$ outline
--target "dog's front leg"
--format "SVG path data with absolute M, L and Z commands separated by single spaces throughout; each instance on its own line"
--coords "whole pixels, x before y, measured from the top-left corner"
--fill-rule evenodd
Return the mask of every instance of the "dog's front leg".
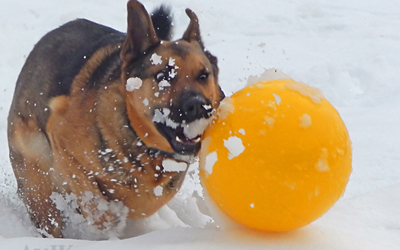
M 46 130 L 50 140 L 53 153 L 54 165 L 54 174 L 59 186 L 60 194 L 64 196 L 72 195 L 76 197 L 77 208 L 78 212 L 82 214 L 89 224 L 93 225 L 100 230 L 108 230 L 116 224 L 116 216 L 110 211 L 109 207 L 110 203 L 102 193 L 96 181 L 96 176 L 102 173 L 102 169 L 97 155 L 96 140 L 96 132 L 90 129 L 95 127 L 89 122 L 95 119 L 84 119 L 86 114 L 82 114 L 79 109 L 69 107 L 69 98 L 65 96 L 60 96 L 53 99 L 51 105 L 52 113 L 46 126 Z
M 76 202 L 78 212 L 85 218 L 89 225 L 93 225 L 101 231 L 108 230 L 114 227 L 116 223 L 116 217 L 109 209 L 109 203 L 99 188 L 95 179 L 95 173 L 89 175 L 84 166 L 85 163 L 80 162 L 66 150 L 59 150 L 60 143 L 51 135 L 52 146 L 55 149 L 54 154 L 55 168 L 63 186 L 60 193 L 65 196 L 73 194 L 76 198 L 75 202 Z

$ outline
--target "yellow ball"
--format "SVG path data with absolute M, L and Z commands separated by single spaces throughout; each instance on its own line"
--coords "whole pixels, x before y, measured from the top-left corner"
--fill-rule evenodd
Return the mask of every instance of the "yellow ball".
M 203 184 L 218 207 L 234 220 L 251 228 L 275 232 L 286 231 L 302 227 L 314 221 L 330 209 L 343 193 L 351 172 L 351 142 L 346 128 L 336 109 L 325 99 L 320 91 L 307 85 L 288 79 L 256 83 L 238 91 L 222 103 L 219 115 L 212 126 L 206 131 L 200 155 L 200 174 Z

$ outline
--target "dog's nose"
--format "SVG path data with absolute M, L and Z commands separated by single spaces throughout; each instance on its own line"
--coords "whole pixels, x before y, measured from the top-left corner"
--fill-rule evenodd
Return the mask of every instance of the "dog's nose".
M 194 92 L 191 92 L 184 95 L 181 104 L 182 117 L 186 122 L 190 122 L 201 118 L 207 118 L 209 117 L 212 110 L 212 107 L 203 96 Z

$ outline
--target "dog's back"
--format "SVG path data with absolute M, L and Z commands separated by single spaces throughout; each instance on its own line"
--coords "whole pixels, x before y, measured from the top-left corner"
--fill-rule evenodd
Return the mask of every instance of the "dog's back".
M 9 127 L 14 115 L 21 117 L 35 117 L 39 126 L 44 132 L 49 115 L 49 99 L 56 96 L 69 94 L 70 89 L 73 79 L 77 75 L 88 58 L 96 51 L 100 48 L 110 44 L 121 43 L 125 40 L 125 34 L 113 29 L 90 21 L 85 19 L 78 19 L 67 23 L 45 35 L 36 45 L 28 57 L 24 65 L 17 81 L 14 96 L 14 100 L 11 107 L 9 115 Z M 152 21 L 158 36 L 165 41 L 171 39 L 172 28 L 170 15 L 170 11 L 166 6 L 162 6 L 152 13 Z M 119 58 L 119 50 L 110 60 L 120 64 Z M 115 71 L 112 77 L 120 77 L 119 69 L 120 65 L 115 65 Z M 100 77 L 104 77 L 103 71 Z
M 34 116 L 37 120 L 39 127 L 44 131 L 49 114 L 48 99 L 59 95 L 68 94 L 72 80 L 89 57 L 95 51 L 106 43 L 122 42 L 124 38 L 123 34 L 110 28 L 96 24 L 87 20 L 79 19 L 68 23 L 50 32 L 41 39 L 36 45 L 28 57 L 24 66 L 18 78 L 14 95 L 15 97 L 10 112 L 9 122 L 12 122 L 14 114 L 24 118 Z

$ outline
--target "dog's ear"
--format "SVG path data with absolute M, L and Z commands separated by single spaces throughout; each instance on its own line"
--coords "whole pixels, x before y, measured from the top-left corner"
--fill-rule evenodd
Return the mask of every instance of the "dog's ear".
M 189 17 L 190 18 L 190 22 L 188 27 L 183 35 L 182 39 L 190 42 L 190 41 L 194 40 L 197 41 L 203 48 L 203 44 L 201 38 L 199 24 L 197 15 L 190 9 L 186 9 L 186 13 Z
M 160 43 L 160 41 L 156 34 L 152 21 L 148 13 L 142 4 L 135 0 L 130 0 L 127 5 L 128 14 L 127 23 L 128 26 L 127 31 L 126 39 L 122 47 L 120 56 L 122 60 L 126 63 L 130 63 L 133 59 L 143 54 L 149 48 Z

